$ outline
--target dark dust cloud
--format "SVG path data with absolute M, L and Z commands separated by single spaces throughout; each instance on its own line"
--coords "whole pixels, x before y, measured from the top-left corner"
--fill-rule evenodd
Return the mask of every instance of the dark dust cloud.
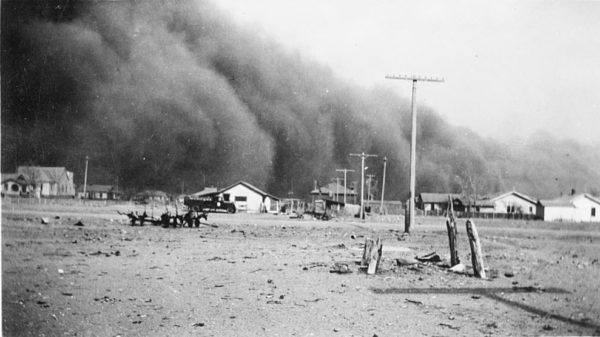
M 172 1 L 2 1 L 2 170 L 7 173 L 24 164 L 68 166 L 81 184 L 86 154 L 90 157 L 89 182 L 121 185 L 125 189 L 153 188 L 173 192 L 199 190 L 205 184 L 222 186 L 243 179 L 282 197 L 293 187 L 296 196 L 305 196 L 315 181 L 328 183 L 338 167 L 359 169 L 360 160 L 348 157 L 351 152 L 375 153 L 382 157 L 368 162 L 369 172 L 381 177 L 384 155 L 388 157 L 386 199 L 406 198 L 408 187 L 410 123 L 410 101 L 382 88 L 364 89 L 339 81 L 328 68 L 303 57 L 301 51 L 292 54 L 259 32 L 234 24 L 210 2 Z M 469 181 L 482 195 L 514 188 L 537 197 L 550 197 L 572 189 L 600 193 L 600 149 L 555 139 L 541 132 L 523 144 L 507 145 L 450 125 L 427 107 L 420 109 L 418 191 L 461 192 Z M 377 192 L 381 184 L 377 182 L 372 190 Z M 356 173 L 350 180 L 360 180 Z

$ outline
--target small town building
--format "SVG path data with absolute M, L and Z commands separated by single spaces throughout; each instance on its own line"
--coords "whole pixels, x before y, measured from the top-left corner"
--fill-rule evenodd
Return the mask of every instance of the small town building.
M 32 191 L 32 187 L 29 183 L 24 176 L 16 173 L 3 173 L 1 178 L 2 190 L 2 196 L 27 196 L 28 191 Z
M 448 193 L 420 193 L 416 198 L 416 207 L 421 210 L 428 214 L 442 214 L 447 210 L 448 206 L 448 199 L 449 195 L 452 198 L 454 209 L 458 211 L 462 208 L 462 200 L 460 199 L 460 195 L 456 194 Z
M 482 206 L 476 211 L 483 213 L 494 213 L 498 214 L 502 213 L 511 214 L 525 214 L 536 215 L 538 200 L 513 190 L 509 192 L 504 193 L 491 197 L 484 198 L 481 200 Z M 477 208 L 480 205 L 476 205 Z
M 82 185 L 77 187 L 77 196 L 82 199 L 105 200 L 118 200 L 120 197 L 118 192 L 113 185 L 108 185 L 90 184 L 85 187 L 85 195 L 84 192 L 84 186 Z
M 252 213 L 278 213 L 280 208 L 280 199 L 268 193 L 245 181 L 239 181 L 220 190 L 217 193 L 222 196 L 224 201 L 234 201 L 237 211 Z
M 146 190 L 136 194 L 133 200 L 138 203 L 143 204 L 154 203 L 158 202 L 159 203 L 164 203 L 169 201 L 169 196 L 165 192 L 157 190 Z
M 538 202 L 537 213 L 538 217 L 545 221 L 576 222 L 600 222 L 600 200 L 588 194 L 581 194 L 577 195 L 572 195 L 550 200 L 541 200 Z
M 319 199 L 327 197 L 332 200 L 337 201 L 344 201 L 344 195 L 347 203 L 356 202 L 357 193 L 353 189 L 349 189 L 345 187 L 341 184 L 335 183 L 337 182 L 333 182 L 320 187 L 315 187 L 310 193 L 312 197 Z
M 15 174 L 2 174 L 2 193 L 5 195 L 38 197 L 74 197 L 76 193 L 73 178 L 73 172 L 69 171 L 64 167 L 49 167 L 27 166 L 19 166 Z

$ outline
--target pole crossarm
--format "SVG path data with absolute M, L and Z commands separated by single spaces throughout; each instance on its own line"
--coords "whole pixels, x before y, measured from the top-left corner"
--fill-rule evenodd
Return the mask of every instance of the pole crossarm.
M 386 75 L 385 78 L 388 79 L 406 80 L 417 81 L 438 82 L 445 82 L 444 78 L 420 76 L 416 75 Z

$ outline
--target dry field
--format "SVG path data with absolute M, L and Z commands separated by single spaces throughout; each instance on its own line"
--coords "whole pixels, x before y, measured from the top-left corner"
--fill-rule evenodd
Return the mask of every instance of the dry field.
M 402 218 L 337 219 L 332 221 L 294 220 L 281 215 L 210 214 L 208 221 L 216 227 L 166 229 L 155 226 L 132 227 L 111 206 L 4 205 L 2 211 L 2 331 L 4 336 L 408 336 L 600 335 L 600 224 L 554 224 L 537 222 L 475 221 L 481 238 L 488 280 L 473 278 L 469 268 L 465 274 L 451 273 L 444 266 L 428 263 L 399 267 L 395 260 L 435 252 L 444 257 L 448 254 L 448 239 L 443 218 L 418 218 L 411 235 L 403 235 Z M 365 239 L 381 237 L 384 245 L 383 262 L 377 275 L 366 275 L 355 262 L 360 260 Z M 464 220 L 458 220 L 461 261 L 470 263 Z M 353 272 L 348 274 L 329 273 L 335 262 L 348 263 Z M 50 224 L 41 224 L 40 217 L 49 217 Z M 79 219 L 85 226 L 73 226 Z

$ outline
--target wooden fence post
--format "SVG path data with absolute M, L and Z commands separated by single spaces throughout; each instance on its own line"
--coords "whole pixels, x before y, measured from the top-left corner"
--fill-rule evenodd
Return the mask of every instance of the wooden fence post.
M 457 231 L 453 207 L 452 198 L 449 194 L 448 199 L 448 208 L 447 215 L 446 224 L 448 235 L 451 260 L 451 267 L 452 267 L 460 263 L 460 260 L 458 255 L 457 238 Z
M 486 274 L 485 274 L 483 258 L 481 250 L 481 246 L 477 231 L 475 225 L 469 218 L 466 223 L 466 228 L 469 239 L 471 251 L 471 256 L 473 267 L 475 277 L 486 278 Z
M 376 274 L 381 259 L 382 251 L 382 243 L 379 237 L 375 243 L 373 239 L 366 239 L 362 258 L 361 265 L 367 267 L 367 274 Z

